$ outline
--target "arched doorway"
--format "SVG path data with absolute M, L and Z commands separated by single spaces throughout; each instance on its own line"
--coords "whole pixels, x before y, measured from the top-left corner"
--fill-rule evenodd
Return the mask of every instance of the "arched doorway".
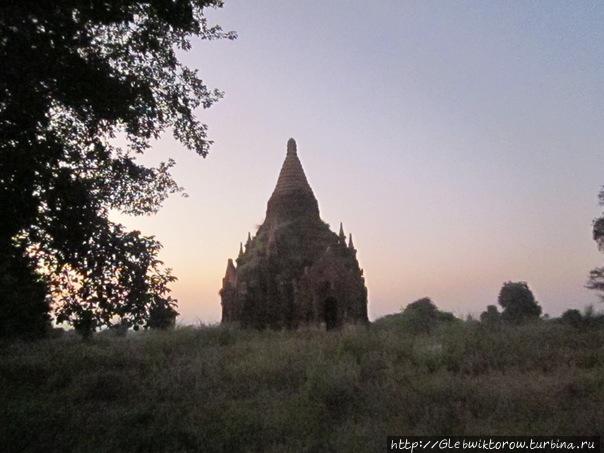
M 327 331 L 336 328 L 338 323 L 337 314 L 337 303 L 336 299 L 332 297 L 328 297 L 324 302 L 324 320 Z

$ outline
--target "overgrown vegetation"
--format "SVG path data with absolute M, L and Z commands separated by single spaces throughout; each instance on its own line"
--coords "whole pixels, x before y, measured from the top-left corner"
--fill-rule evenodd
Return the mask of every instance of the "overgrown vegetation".
M 0 436 L 4 451 L 262 451 L 270 452 L 339 451 L 383 451 L 387 434 L 565 434 L 604 435 L 604 324 L 595 322 L 577 328 L 557 320 L 539 320 L 521 325 L 501 323 L 495 327 L 475 321 L 440 322 L 427 333 L 408 329 L 400 314 L 376 321 L 371 327 L 346 328 L 337 332 L 309 331 L 246 331 L 220 327 L 180 328 L 172 331 L 140 332 L 122 336 L 98 334 L 86 343 L 71 335 L 29 343 L 5 343 L 0 346 Z

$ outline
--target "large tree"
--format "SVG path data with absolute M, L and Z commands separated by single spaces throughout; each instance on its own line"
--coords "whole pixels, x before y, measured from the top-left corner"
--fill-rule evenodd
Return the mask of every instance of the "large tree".
M 599 292 L 601 300 L 604 301 L 604 267 L 599 267 L 594 269 L 590 273 L 590 277 L 587 286 L 589 288 Z M 594 220 L 593 227 L 593 238 L 597 243 L 600 250 L 604 252 L 604 212 L 602 216 Z M 599 193 L 599 202 L 601 206 L 604 206 L 604 188 L 603 186 Z
M 527 321 L 538 319 L 541 314 L 542 310 L 535 298 L 527 283 L 522 282 L 505 282 L 500 291 L 498 298 L 498 303 L 503 309 L 501 316 L 502 320 L 509 322 L 518 324 Z
M 181 190 L 170 175 L 173 160 L 149 168 L 136 160 L 164 130 L 171 129 L 179 142 L 204 157 L 210 145 L 205 126 L 194 115 L 198 107 L 209 108 L 222 94 L 208 88 L 195 72 L 179 61 L 178 52 L 190 50 L 190 39 L 235 38 L 234 33 L 225 33 L 217 26 L 208 26 L 203 9 L 222 6 L 222 0 L 63 0 L 59 2 L 23 1 L 4 1 L 0 7 L 0 151 L 0 276 L 0 335 L 16 331 L 15 326 L 37 331 L 48 321 L 47 308 L 50 300 L 55 305 L 56 319 L 89 331 L 103 325 L 147 326 L 151 313 L 173 309 L 175 302 L 170 296 L 168 285 L 174 278 L 157 257 L 161 245 L 153 238 L 125 228 L 109 219 L 111 209 L 134 215 L 154 213 L 168 195 Z M 126 145 L 118 148 L 113 142 L 117 135 L 124 137 Z

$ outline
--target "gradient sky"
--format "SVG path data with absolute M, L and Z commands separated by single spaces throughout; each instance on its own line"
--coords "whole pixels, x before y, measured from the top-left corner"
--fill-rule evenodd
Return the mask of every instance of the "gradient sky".
M 494 304 L 503 281 L 527 280 L 544 310 L 551 315 L 597 302 L 597 296 L 583 287 L 589 270 L 604 261 L 591 238 L 591 220 L 598 214 L 597 193 L 604 180 L 604 2 L 556 2 L 330 1 L 259 1 L 227 0 L 224 8 L 209 13 L 209 19 L 240 35 L 236 41 L 197 42 L 183 60 L 197 69 L 209 85 L 226 91 L 224 100 L 199 115 L 215 143 L 207 159 L 199 158 L 168 137 L 157 142 L 145 160 L 151 163 L 174 156 L 178 165 L 173 173 L 190 197 L 172 196 L 156 216 L 118 219 L 127 225 L 157 236 L 164 244 L 162 257 L 180 280 L 172 287 L 179 301 L 180 323 L 215 322 L 220 320 L 219 290 L 228 258 L 236 256 L 239 243 L 263 221 L 267 202 L 276 182 L 289 136 L 297 139 L 299 155 L 326 222 L 336 229 L 340 220 L 353 236 L 368 285 L 370 319 L 390 313 L 421 297 L 430 296 L 439 307 L 459 315 L 479 314 L 487 304 Z

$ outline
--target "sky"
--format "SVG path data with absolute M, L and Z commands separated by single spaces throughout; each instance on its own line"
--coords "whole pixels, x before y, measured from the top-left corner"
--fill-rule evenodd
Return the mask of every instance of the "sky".
M 239 34 L 236 41 L 193 41 L 192 50 L 181 57 L 212 87 L 224 90 L 225 98 L 207 110 L 199 110 L 199 119 L 208 125 L 213 145 L 207 159 L 199 157 L 165 134 L 143 160 L 152 164 L 172 157 L 178 162 L 173 174 L 189 197 L 171 196 L 157 215 L 137 218 L 118 216 L 117 221 L 157 237 L 164 245 L 161 256 L 179 279 L 173 286 L 182 324 L 215 323 L 221 321 L 219 290 L 229 256 L 235 259 L 240 243 L 261 224 L 285 154 L 287 138 L 294 136 L 305 172 L 318 200 L 322 218 L 336 231 L 340 222 L 352 233 L 368 288 L 370 320 L 398 311 L 408 303 L 428 295 L 440 308 L 460 316 L 480 314 L 488 304 L 494 304 L 504 281 L 527 281 L 545 312 L 555 317 L 566 309 L 598 304 L 596 294 L 584 288 L 589 270 L 604 263 L 591 237 L 591 222 L 601 212 L 596 196 L 604 180 L 604 2 L 589 2 L 375 1 L 260 1 L 226 0 L 224 8 L 208 12 L 210 21 Z

